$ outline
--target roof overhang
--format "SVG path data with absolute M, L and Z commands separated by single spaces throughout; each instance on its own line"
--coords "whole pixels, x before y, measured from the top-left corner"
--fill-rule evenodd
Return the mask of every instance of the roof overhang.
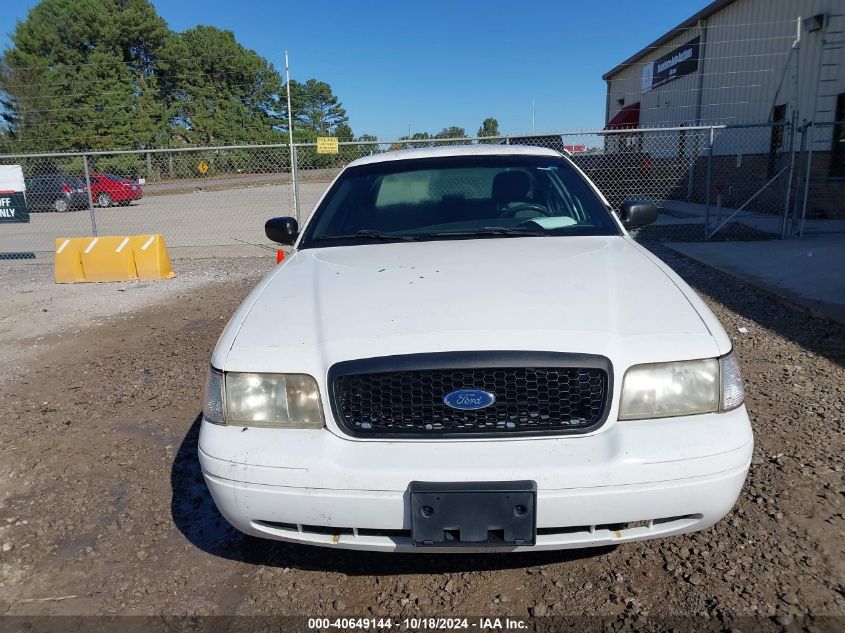
M 631 129 L 639 127 L 640 111 L 640 103 L 638 102 L 621 109 L 606 125 L 604 129 Z

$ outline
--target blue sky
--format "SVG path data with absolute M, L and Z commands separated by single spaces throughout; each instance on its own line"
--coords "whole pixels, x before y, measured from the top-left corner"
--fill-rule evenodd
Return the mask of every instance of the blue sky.
M 700 9 L 709 0 L 592 0 L 537 0 L 533 2 L 489 0 L 346 1 L 256 0 L 157 0 L 153 2 L 172 30 L 181 31 L 201 23 L 234 31 L 238 41 L 270 60 L 278 69 L 283 70 L 283 50 L 290 51 L 292 77 L 301 81 L 312 77 L 329 82 L 347 109 L 354 134 L 370 133 L 386 139 L 407 134 L 409 123 L 412 130 L 436 132 L 449 125 L 463 126 L 472 135 L 486 116 L 497 117 L 502 133 L 523 133 L 531 130 L 531 102 L 536 99 L 536 131 L 600 128 L 604 124 L 605 86 L 600 75 Z M 36 0 L 4 0 L 0 18 L 0 45 L 5 49 L 17 21 L 23 19 Z

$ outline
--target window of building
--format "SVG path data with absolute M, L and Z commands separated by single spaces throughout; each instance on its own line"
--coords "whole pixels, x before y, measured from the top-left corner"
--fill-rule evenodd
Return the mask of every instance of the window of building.
M 830 177 L 845 177 L 845 93 L 840 93 L 837 97 L 835 113 L 835 119 L 836 123 L 833 128 L 830 163 L 829 174 Z

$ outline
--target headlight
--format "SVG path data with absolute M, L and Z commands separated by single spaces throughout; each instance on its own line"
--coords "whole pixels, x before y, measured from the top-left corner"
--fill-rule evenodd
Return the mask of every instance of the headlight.
M 623 420 L 679 416 L 713 412 L 718 410 L 720 389 L 718 360 L 713 359 L 639 365 L 631 368 L 625 374 L 620 405 L 619 419 Z
M 317 383 L 313 377 L 302 374 L 266 374 L 229 372 L 224 375 L 211 368 L 203 415 L 210 422 L 229 425 L 286 428 L 323 428 L 324 421 Z
M 730 410 L 741 405 L 744 398 L 744 389 L 736 355 L 732 352 L 725 357 L 687 361 L 648 364 L 633 366 L 625 373 L 620 404 L 619 419 L 625 420 L 682 416 Z

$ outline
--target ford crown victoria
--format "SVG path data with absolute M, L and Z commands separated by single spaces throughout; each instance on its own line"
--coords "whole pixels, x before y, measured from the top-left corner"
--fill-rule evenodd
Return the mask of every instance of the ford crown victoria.
M 733 507 L 749 469 L 753 443 L 739 365 L 728 336 L 706 305 L 673 271 L 629 236 L 627 230 L 653 222 L 658 210 L 650 203 L 628 201 L 615 211 L 569 157 L 538 147 L 472 146 L 388 152 L 354 161 L 336 178 L 301 228 L 292 217 L 271 218 L 264 227 L 269 238 L 292 247 L 290 254 L 253 289 L 224 330 L 212 355 L 199 442 L 199 457 L 205 480 L 220 512 L 236 529 L 253 536 L 339 548 L 426 552 L 543 550 L 608 545 L 692 532 L 712 526 Z

